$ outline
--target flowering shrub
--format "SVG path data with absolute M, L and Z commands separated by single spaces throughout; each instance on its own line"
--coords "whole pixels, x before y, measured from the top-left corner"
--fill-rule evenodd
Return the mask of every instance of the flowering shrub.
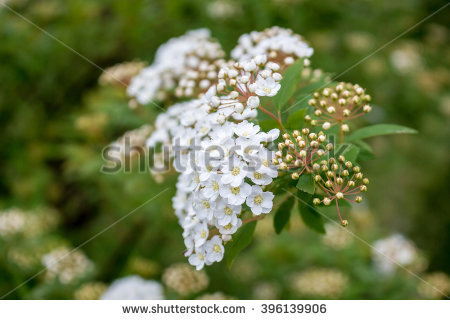
M 157 117 L 154 130 L 147 139 L 147 146 L 160 155 L 167 153 L 175 170 L 179 173 L 173 207 L 181 225 L 189 263 L 199 270 L 206 265 L 221 261 L 227 250 L 226 259 L 229 266 L 240 251 L 250 243 L 257 221 L 274 212 L 274 228 L 278 234 L 289 225 L 291 211 L 297 206 L 305 225 L 320 233 L 325 233 L 322 211 L 324 207 L 334 207 L 343 227 L 349 222 L 342 218 L 341 208 L 362 202 L 369 182 L 361 170 L 360 161 L 373 155 L 370 147 L 362 139 L 378 135 L 416 132 L 409 128 L 387 124 L 373 125 L 353 130 L 352 120 L 371 111 L 370 97 L 361 86 L 345 83 L 337 83 L 324 73 L 311 68 L 309 58 L 314 52 L 301 36 L 294 34 L 291 30 L 274 27 L 263 31 L 243 35 L 231 53 L 233 60 L 225 60 L 223 51 L 207 30 L 192 31 L 161 46 L 152 65 L 145 68 L 129 82 L 128 94 L 142 104 L 160 101 L 175 102 Z

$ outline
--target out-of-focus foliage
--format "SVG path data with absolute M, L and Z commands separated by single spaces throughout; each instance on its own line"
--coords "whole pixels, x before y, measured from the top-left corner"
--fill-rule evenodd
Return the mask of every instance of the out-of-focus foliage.
M 372 298 L 395 299 L 424 297 L 439 298 L 435 290 L 430 294 L 423 282 L 400 269 L 393 275 L 382 275 L 374 268 L 369 247 L 357 239 L 327 227 L 327 236 L 317 235 L 302 226 L 300 215 L 290 228 L 275 237 L 270 216 L 258 223 L 253 243 L 236 260 L 229 271 L 224 262 L 207 269 L 202 281 L 192 276 L 187 269 L 172 266 L 184 261 L 182 237 L 169 201 L 175 190 L 165 188 L 175 183 L 167 180 L 158 186 L 149 174 L 140 172 L 134 160 L 132 173 L 101 174 L 103 148 L 129 130 L 151 122 L 158 110 L 152 107 L 128 108 L 124 91 L 120 86 L 98 86 L 101 69 L 125 61 L 150 61 L 160 44 L 191 29 L 207 27 L 229 52 L 240 34 L 276 25 L 287 27 L 304 36 L 315 50 L 312 60 L 314 66 L 334 73 L 338 80 L 357 82 L 371 94 L 376 105 L 367 118 L 369 122 L 397 123 L 418 129 L 419 135 L 412 136 L 377 137 L 371 141 L 378 159 L 363 164 L 371 182 L 368 209 L 355 208 L 349 216 L 350 230 L 369 243 L 396 232 L 404 233 L 415 242 L 428 266 L 424 262 L 409 267 L 442 291 L 448 290 L 448 275 L 433 272 L 450 273 L 448 200 L 450 95 L 449 88 L 449 30 L 445 23 L 446 9 L 420 24 L 394 42 L 388 43 L 409 28 L 444 5 L 443 1 L 324 1 L 302 0 L 196 1 L 45 0 L 9 0 L 7 5 L 93 62 L 88 62 L 0 4 L 0 77 L 2 81 L 0 96 L 0 216 L 13 207 L 22 209 L 22 217 L 35 228 L 19 223 L 20 233 L 0 233 L 0 297 L 21 285 L 4 298 L 98 298 L 108 282 L 131 273 L 163 282 L 167 298 L 194 298 L 206 293 L 222 292 L 222 296 L 238 298 Z M 44 266 L 44 257 L 61 247 L 70 250 L 83 245 L 80 252 L 87 260 L 72 269 L 86 271 L 66 281 L 43 272 L 34 277 Z M 160 196 L 127 216 L 134 209 L 162 191 Z M 173 284 L 177 276 L 194 283 Z M 124 219 L 101 234 L 96 235 L 119 219 Z

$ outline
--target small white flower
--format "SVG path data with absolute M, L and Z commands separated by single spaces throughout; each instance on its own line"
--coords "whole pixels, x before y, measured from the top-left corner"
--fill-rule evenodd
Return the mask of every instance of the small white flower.
M 273 201 L 274 196 L 272 192 L 263 192 L 261 187 L 256 185 L 252 187 L 252 191 L 246 200 L 246 204 L 250 207 L 252 211 L 255 215 L 259 215 L 262 213 L 269 213 L 272 209 L 273 204 L 272 199 Z
M 229 184 L 233 187 L 237 187 L 241 185 L 248 172 L 247 164 L 238 157 L 233 155 L 221 168 L 223 174 L 221 178 L 221 184 Z
M 251 137 L 257 134 L 260 130 L 260 126 L 254 124 L 245 120 L 244 120 L 235 127 L 234 132 L 240 137 L 250 138 Z
M 234 187 L 230 185 L 226 186 L 223 187 L 225 188 L 221 188 L 220 193 L 221 197 L 226 198 L 230 204 L 235 205 L 240 205 L 244 203 L 247 196 L 249 196 L 252 190 L 251 186 L 247 183 L 243 182 L 240 186 Z
M 257 134 L 261 136 L 261 141 L 268 142 L 272 142 L 278 138 L 280 133 L 280 130 L 278 129 L 273 129 L 268 132 L 269 133 L 261 132 Z
M 272 177 L 267 174 L 261 172 L 257 170 L 251 171 L 250 169 L 247 175 L 252 181 L 253 182 L 258 185 L 266 185 L 270 184 L 273 180 Z M 277 171 L 276 173 L 275 171 L 275 178 L 278 174 Z
M 223 259 L 224 253 L 224 248 L 222 243 L 222 239 L 217 235 L 215 235 L 212 239 L 207 241 L 205 245 L 206 255 L 206 261 L 208 264 L 212 264 L 214 262 L 219 262 Z
M 214 174 L 209 177 L 209 179 L 203 184 L 203 188 L 200 191 L 203 197 L 210 200 L 211 201 L 215 201 L 219 195 L 220 188 L 222 187 L 222 183 L 220 181 L 221 177 L 222 176 L 218 174 Z
M 222 226 L 224 226 L 230 223 L 234 224 L 233 225 L 237 223 L 237 215 L 241 214 L 242 206 L 240 205 L 232 205 L 228 203 L 225 199 L 220 199 L 218 203 L 217 204 L 216 209 L 214 215 L 217 220 L 217 223 Z
M 255 83 L 257 86 L 254 93 L 260 96 L 271 96 L 269 97 L 275 96 L 281 87 L 280 83 L 276 82 L 272 77 L 265 79 L 261 77 L 258 77 Z
M 194 235 L 194 239 L 196 251 L 197 251 L 197 248 L 200 248 L 205 243 L 207 239 L 209 234 L 209 230 L 207 225 L 204 221 L 204 223 L 198 223 L 194 230 L 195 234 Z
M 242 220 L 238 218 L 236 221 L 236 223 L 230 223 L 224 226 L 218 225 L 216 225 L 216 226 L 221 234 L 224 235 L 230 235 L 234 234 L 237 230 L 242 224 Z
M 203 248 L 199 248 L 195 250 L 197 251 L 191 255 L 188 260 L 190 264 L 196 267 L 196 270 L 200 270 L 204 267 L 205 263 L 205 257 L 206 253 L 204 249 Z

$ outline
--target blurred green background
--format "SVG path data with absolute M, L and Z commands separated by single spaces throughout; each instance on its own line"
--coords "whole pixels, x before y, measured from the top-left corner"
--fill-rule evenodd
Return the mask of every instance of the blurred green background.
M 382 49 L 375 51 L 447 3 L 434 0 L 334 0 L 275 0 L 221 1 L 187 0 L 167 1 L 145 0 L 124 1 L 120 0 L 8 0 L 5 4 L 102 68 L 126 61 L 140 60 L 150 62 L 158 46 L 173 37 L 195 28 L 209 28 L 228 53 L 241 34 L 275 25 L 289 28 L 304 36 L 315 50 L 312 65 L 338 76 L 338 80 L 358 83 L 370 93 L 377 108 L 365 119 L 370 123 L 397 123 L 417 129 L 420 133 L 414 136 L 381 137 L 370 140 L 378 159 L 363 163 L 366 175 L 371 178 L 367 204 L 354 208 L 348 217 L 353 232 L 370 243 L 394 233 L 402 233 L 414 242 L 429 266 L 417 270 L 425 277 L 434 272 L 450 273 L 450 217 L 448 208 L 450 171 L 449 158 L 450 79 L 448 71 L 450 56 L 448 18 L 450 9 L 446 8 L 417 26 Z M 0 236 L 0 295 L 4 295 L 43 268 L 41 256 L 59 246 L 76 247 L 169 185 L 170 190 L 85 245 L 82 250 L 95 267 L 79 279 L 65 284 L 40 274 L 4 298 L 68 299 L 85 297 L 79 292 L 93 284 L 106 285 L 118 277 L 133 274 L 160 281 L 166 269 L 175 263 L 185 262 L 181 230 L 172 212 L 170 198 L 174 192 L 174 177 L 169 177 L 158 187 L 149 175 L 137 172 L 106 175 L 100 173 L 102 149 L 127 131 L 152 121 L 158 110 L 148 107 L 129 109 L 123 88 L 98 85 L 100 70 L 7 8 L 0 5 L 0 127 L 0 211 L 16 207 L 32 217 L 43 210 L 54 224 L 41 221 L 40 230 Z M 400 270 L 393 276 L 381 276 L 373 267 L 369 247 L 355 239 L 338 248 L 326 244 L 323 238 L 302 227 L 299 216 L 298 222 L 280 236 L 275 236 L 268 218 L 258 225 L 256 238 L 251 247 L 242 253 L 230 271 L 221 263 L 206 269 L 210 284 L 185 295 L 164 282 L 167 298 L 192 298 L 204 293 L 220 292 L 233 298 L 290 298 L 407 299 L 429 297 L 420 290 L 421 281 Z M 297 278 L 315 279 L 307 270 L 329 274 L 332 279 L 325 285 L 331 293 L 303 290 L 308 284 L 293 286 Z

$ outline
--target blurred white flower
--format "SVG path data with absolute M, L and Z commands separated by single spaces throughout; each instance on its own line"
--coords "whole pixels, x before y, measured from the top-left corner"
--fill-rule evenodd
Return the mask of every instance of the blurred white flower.
M 373 245 L 372 256 L 376 269 L 383 274 L 390 274 L 394 273 L 398 266 L 398 264 L 406 267 L 412 264 L 417 259 L 418 255 L 417 249 L 411 241 L 400 234 L 396 234 L 389 237 L 376 241 Z
M 80 279 L 93 269 L 93 263 L 85 256 L 83 252 L 79 249 L 72 251 L 68 248 L 62 247 L 53 250 L 42 257 L 42 263 L 46 268 L 47 271 L 46 276 L 49 280 L 58 279 L 61 283 L 66 284 L 73 282 Z
M 115 280 L 109 287 L 102 295 L 100 299 L 103 300 L 163 300 L 164 298 L 163 292 L 163 288 L 160 283 L 153 280 L 146 280 L 136 275 L 133 275 L 122 278 Z

